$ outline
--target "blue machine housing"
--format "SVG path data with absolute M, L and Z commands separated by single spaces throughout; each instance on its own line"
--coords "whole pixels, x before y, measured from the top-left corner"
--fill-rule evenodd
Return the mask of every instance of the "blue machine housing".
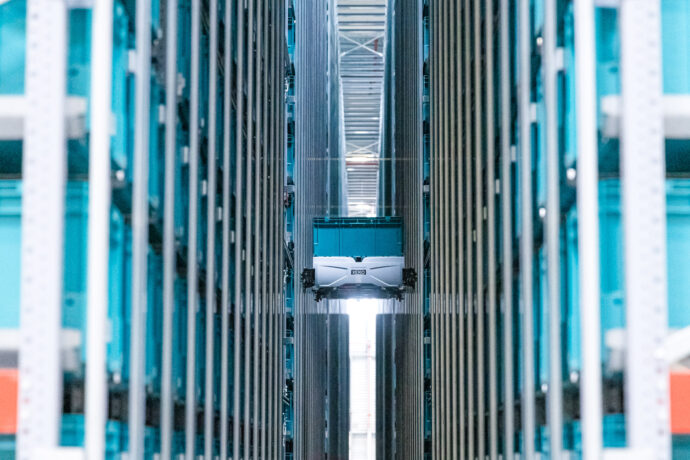
M 413 270 L 404 268 L 402 219 L 393 217 L 363 218 L 315 218 L 313 225 L 313 269 L 305 269 L 302 274 L 302 283 L 305 288 L 313 288 L 318 302 L 322 298 L 351 298 L 356 297 L 379 298 L 400 298 L 405 287 L 414 287 L 416 276 Z
M 403 226 L 402 219 L 397 217 L 376 217 L 372 218 L 346 217 L 328 217 L 314 219 L 313 228 L 313 237 L 314 257 L 386 257 L 403 256 Z

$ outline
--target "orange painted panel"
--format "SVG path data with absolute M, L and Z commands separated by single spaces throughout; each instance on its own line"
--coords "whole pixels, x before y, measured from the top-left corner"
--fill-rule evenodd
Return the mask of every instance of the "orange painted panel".
M 0 434 L 15 434 L 17 427 L 17 409 L 18 387 L 18 373 L 17 369 L 0 369 Z
M 671 430 L 673 434 L 690 434 L 690 372 L 671 372 L 670 379 L 671 426 Z

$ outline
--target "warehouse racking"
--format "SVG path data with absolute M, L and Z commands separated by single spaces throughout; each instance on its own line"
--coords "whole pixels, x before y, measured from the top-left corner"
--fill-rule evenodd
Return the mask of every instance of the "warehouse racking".
M 350 444 L 351 385 L 349 355 L 351 325 L 344 299 L 316 299 L 300 278 L 324 252 L 326 229 L 389 224 L 396 231 L 378 241 L 361 238 L 327 254 L 340 256 L 379 243 L 418 275 L 417 282 L 375 305 L 376 404 L 376 455 L 380 458 L 644 458 L 665 459 L 690 457 L 690 283 L 690 2 L 677 0 L 0 0 L 0 458 L 207 458 L 347 458 L 355 451 Z
M 283 123 L 285 34 L 283 2 L 165 1 L 100 1 L 92 3 L 11 0 L 0 5 L 4 57 L 0 77 L 2 116 L 2 242 L 9 255 L 3 261 L 5 299 L 2 310 L 3 353 L 11 357 L 3 370 L 3 386 L 19 378 L 16 424 L 3 429 L 3 454 L 19 458 L 53 458 L 83 449 L 88 458 L 129 458 L 227 456 L 229 452 L 279 453 L 282 448 L 282 321 Z M 239 21 L 247 9 L 248 22 Z M 244 356 L 231 355 L 241 348 Z
M 688 176 L 682 151 L 688 135 L 677 131 L 675 123 L 687 110 L 687 39 L 675 39 L 687 25 L 687 5 L 675 1 L 567 2 L 520 0 L 431 2 L 431 217 L 431 304 L 432 334 L 432 376 L 434 458 L 506 457 L 518 452 L 525 457 L 577 455 L 595 459 L 617 447 L 646 458 L 684 458 L 687 434 L 669 419 L 680 403 L 683 359 L 666 357 L 667 347 L 688 322 L 682 319 L 686 295 L 677 274 L 686 273 L 686 264 L 677 257 L 688 236 L 679 228 Z M 459 334 L 461 346 L 450 345 L 453 334 Z M 669 381 L 677 392 L 669 401 Z M 453 199 L 461 201 L 455 217 Z

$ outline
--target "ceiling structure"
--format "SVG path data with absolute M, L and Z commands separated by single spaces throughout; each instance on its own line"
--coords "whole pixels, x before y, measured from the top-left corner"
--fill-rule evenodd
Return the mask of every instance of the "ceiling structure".
M 346 170 L 348 216 L 375 216 L 377 210 L 379 169 L 382 123 L 382 107 L 385 61 L 384 44 L 386 33 L 387 11 L 387 0 L 336 0 L 337 8 L 337 30 L 339 42 L 339 69 L 342 106 L 344 142 Z

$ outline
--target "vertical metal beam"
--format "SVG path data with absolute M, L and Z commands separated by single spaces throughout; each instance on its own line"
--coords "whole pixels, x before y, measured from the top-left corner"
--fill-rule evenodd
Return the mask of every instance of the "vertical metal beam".
M 251 428 L 252 375 L 251 371 L 252 357 L 252 313 L 256 299 L 252 296 L 253 255 L 251 250 L 252 246 L 252 213 L 255 206 L 253 189 L 252 184 L 254 155 L 253 151 L 254 105 L 254 85 L 256 77 L 254 60 L 255 44 L 254 46 L 255 28 L 254 0 L 248 0 L 247 31 L 247 52 L 248 56 L 247 79 L 246 151 L 246 174 L 245 178 L 246 186 L 245 193 L 246 199 L 245 222 L 246 228 L 245 235 L 244 294 L 245 298 L 244 307 L 244 337 L 245 341 L 244 348 L 244 426 L 243 441 L 244 447 L 243 458 L 251 459 Z
M 544 101 L 546 116 L 545 124 L 546 152 L 546 211 L 545 234 L 547 265 L 547 294 L 549 351 L 548 355 L 549 363 L 548 407 L 549 451 L 552 458 L 560 458 L 563 447 L 562 380 L 561 342 L 560 229 L 560 155 L 558 141 L 558 113 L 556 52 L 557 44 L 557 9 L 556 0 L 544 0 L 543 48 L 542 46 Z
M 440 269 L 438 274 L 440 281 L 439 298 L 440 302 L 441 346 L 441 368 L 442 404 L 441 415 L 443 447 L 441 454 L 446 459 L 450 454 L 450 431 L 451 427 L 449 405 L 450 379 L 448 361 L 449 352 L 448 321 L 448 291 L 447 287 L 448 269 L 448 253 L 446 249 L 449 245 L 447 216 L 448 212 L 448 171 L 447 164 L 449 129 L 448 123 L 449 111 L 447 105 L 449 84 L 448 65 L 449 44 L 448 39 L 448 10 L 449 0 L 443 0 L 439 11 L 441 16 L 441 31 L 439 47 L 442 54 L 440 61 L 441 91 L 439 99 L 440 105 L 440 122 L 438 162 L 439 168 L 439 205 L 438 209 L 439 217 L 439 263 Z
M 197 241 L 199 212 L 199 114 L 200 22 L 200 0 L 191 0 L 191 61 L 190 84 L 190 114 L 189 129 L 190 149 L 189 172 L 188 246 L 187 257 L 187 351 L 186 374 L 185 425 L 185 460 L 194 460 L 195 456 L 197 413 L 196 400 L 196 319 L 198 304 L 198 292 Z
M 146 403 L 145 385 L 146 359 L 146 329 L 148 286 L 148 232 L 149 222 L 148 207 L 149 154 L 151 39 L 151 0 L 142 0 L 136 3 L 136 35 L 135 124 L 132 203 L 132 306 L 130 360 L 131 366 L 129 397 L 129 454 L 131 458 L 142 458 L 144 451 L 145 413 Z
M 62 320 L 63 250 L 66 169 L 65 102 L 67 47 L 67 13 L 64 1 L 28 0 L 27 5 L 26 92 L 28 110 L 25 117 L 22 174 L 23 186 L 21 244 L 21 291 L 19 369 L 20 373 L 17 442 L 17 458 L 24 460 L 39 458 L 41 450 L 56 448 L 59 444 L 60 422 L 62 403 L 62 371 L 60 365 L 60 337 Z
M 214 402 L 214 351 L 216 298 L 215 265 L 216 216 L 217 174 L 216 160 L 217 156 L 216 142 L 217 138 L 217 91 L 218 19 L 218 0 L 209 0 L 209 23 L 208 116 L 207 149 L 207 218 L 206 241 L 206 278 L 205 353 L 205 359 L 204 440 L 204 454 L 205 460 L 213 460 L 215 407 Z
M 535 401 L 533 325 L 533 220 L 531 117 L 530 113 L 531 97 L 531 37 L 530 0 L 518 0 L 518 84 L 518 107 L 520 155 L 519 169 L 520 173 L 520 205 L 521 217 L 520 250 L 521 306 L 523 318 L 522 325 L 523 376 L 521 413 L 522 417 L 523 451 L 524 458 L 535 458 Z
M 85 431 L 85 452 L 88 458 L 95 459 L 104 458 L 108 387 L 107 381 L 106 344 L 108 316 L 108 295 L 111 197 L 110 164 L 110 125 L 112 94 L 113 5 L 111 0 L 94 3 L 92 11 L 91 90 L 89 160 L 89 200 L 87 282 L 87 337 Z
M 271 202 L 269 221 L 270 232 L 268 261 L 270 265 L 268 319 L 268 361 L 267 366 L 269 370 L 274 370 L 268 383 L 266 421 L 263 425 L 262 438 L 262 452 L 266 452 L 266 458 L 276 458 L 278 450 L 276 431 L 277 420 L 278 378 L 284 365 L 278 356 L 279 331 L 277 326 L 278 284 L 278 277 L 281 272 L 278 250 L 283 248 L 278 244 L 280 215 L 282 212 L 282 203 L 279 199 L 278 177 L 279 173 L 279 155 L 280 149 L 278 144 L 279 124 L 284 108 L 280 103 L 279 98 L 282 83 L 279 79 L 280 74 L 278 66 L 280 56 L 278 46 L 279 41 L 277 31 L 283 31 L 278 20 L 280 16 L 278 10 L 279 6 L 285 8 L 285 3 L 271 0 L 271 70 L 270 87 L 271 91 L 269 110 L 271 114 L 271 122 L 268 140 L 268 150 L 271 181 L 270 194 L 267 199 Z
M 220 440 L 219 453 L 221 459 L 228 459 L 228 426 L 229 416 L 228 412 L 229 396 L 229 336 L 230 326 L 229 322 L 230 308 L 230 254 L 231 234 L 230 227 L 231 215 L 230 211 L 231 203 L 231 151 L 232 77 L 233 52 L 232 41 L 232 0 L 225 0 L 224 56 L 223 119 L 223 135 L 222 214 L 222 248 L 221 271 L 221 336 L 220 391 L 220 418 L 219 422 Z
M 295 275 L 294 328 L 294 412 L 293 420 L 294 428 L 294 457 L 304 458 L 304 435 L 301 428 L 303 421 L 303 351 L 304 318 L 303 312 L 304 306 L 297 279 L 298 274 L 302 264 L 302 248 L 298 244 L 300 236 L 301 221 L 300 216 L 304 208 L 304 197 L 295 186 L 294 233 L 293 239 L 295 244 L 293 271 Z M 304 9 L 301 1 L 297 0 L 294 4 L 296 18 L 294 30 L 295 36 L 295 114 L 295 128 L 294 181 L 297 185 L 301 178 L 304 162 L 300 146 L 306 126 L 300 126 L 301 122 L 307 125 L 308 119 L 302 115 L 302 104 L 307 102 L 307 97 L 301 95 L 302 85 L 301 81 L 307 77 L 301 74 L 301 67 L 297 66 L 299 60 L 305 57 L 300 51 L 300 47 L 304 45 L 302 41 L 307 31 L 307 25 L 300 27 L 298 22 Z
M 453 57 L 452 26 L 452 13 L 451 5 L 456 2 L 446 1 L 444 16 L 444 36 L 445 48 L 444 71 L 445 92 L 444 101 L 444 115 L 445 119 L 443 177 L 444 188 L 443 197 L 443 212 L 445 237 L 443 241 L 444 247 L 444 321 L 445 325 L 444 338 L 445 353 L 446 411 L 445 434 L 447 441 L 447 456 L 453 458 L 453 453 L 455 449 L 454 436 L 454 413 L 453 396 L 455 389 L 453 382 L 452 364 L 455 354 L 452 345 L 453 328 L 452 301 L 452 272 L 451 267 L 454 261 L 454 256 L 450 249 L 455 237 L 451 221 L 451 196 L 452 192 L 451 159 L 454 153 L 451 144 L 455 133 L 452 116 L 456 113 L 452 107 L 453 97 L 452 61 Z
M 483 151 L 484 147 L 483 114 L 482 41 L 481 27 L 482 21 L 482 14 L 481 1 L 475 0 L 474 5 L 474 89 L 474 111 L 475 135 L 474 146 L 475 156 L 474 160 L 475 188 L 475 236 L 476 304 L 476 348 L 477 418 L 477 456 L 481 459 L 485 459 L 485 394 L 484 361 L 484 314 L 485 310 L 484 297 L 484 269 L 483 264 L 484 234 L 483 225 L 484 215 L 483 190 L 484 186 L 483 175 Z
M 666 218 L 665 187 L 665 161 L 662 92 L 661 51 L 661 0 L 624 0 L 620 6 L 622 123 L 621 150 L 622 191 L 625 275 L 625 293 L 627 332 L 625 391 L 626 417 L 629 444 L 632 450 L 640 456 L 667 459 L 671 457 L 668 368 L 663 351 L 667 333 Z
M 428 59 L 429 65 L 429 132 L 429 196 L 430 218 L 430 280 L 429 299 L 431 363 L 430 368 L 431 400 L 431 424 L 432 456 L 436 457 L 438 441 L 437 435 L 436 404 L 437 397 L 436 374 L 436 335 L 434 301 L 435 275 L 433 266 L 434 262 L 434 246 L 435 242 L 434 231 L 434 195 L 433 191 L 434 181 L 434 158 L 435 126 L 435 51 L 436 47 L 435 26 L 436 0 L 429 0 L 429 55 Z
M 438 9 L 440 0 L 432 0 L 431 17 L 431 102 L 431 166 L 430 189 L 431 211 L 431 276 L 432 282 L 430 298 L 430 307 L 432 326 L 432 388 L 434 452 L 435 457 L 441 458 L 441 445 L 442 439 L 440 435 L 442 424 L 440 417 L 440 410 L 441 388 L 439 378 L 440 370 L 439 347 L 440 349 L 438 309 L 438 247 L 438 194 L 437 190 L 438 178 L 437 174 L 438 168 L 438 125 L 439 107 L 438 96 L 439 68 L 438 62 L 439 50 L 439 18 Z
M 269 411 L 270 417 L 269 458 L 279 458 L 282 454 L 282 448 L 281 437 L 283 432 L 282 415 L 282 404 L 285 362 L 283 358 L 283 293 L 282 289 L 284 233 L 283 180 L 284 174 L 283 163 L 285 148 L 283 135 L 286 129 L 284 121 L 285 113 L 284 97 L 285 85 L 284 77 L 285 43 L 286 26 L 285 15 L 287 6 L 285 2 L 276 1 L 274 5 L 276 13 L 274 17 L 275 71 L 273 94 L 274 102 L 274 111 L 278 115 L 276 124 L 272 130 L 272 136 L 271 140 L 274 164 L 273 169 L 276 180 L 273 197 L 275 202 L 274 236 L 273 243 L 274 277 L 272 282 L 273 298 L 271 323 L 273 327 L 272 342 L 273 368 L 279 369 L 272 381 L 272 403 Z
M 286 453 L 283 441 L 283 389 L 285 385 L 285 347 L 283 343 L 287 327 L 285 321 L 285 290 L 283 272 L 285 265 L 285 210 L 283 206 L 283 193 L 286 182 L 286 169 L 287 132 L 285 102 L 285 60 L 287 56 L 286 36 L 287 22 L 287 4 L 281 3 L 280 13 L 278 17 L 279 30 L 278 55 L 278 70 L 277 99 L 280 110 L 280 118 L 277 141 L 278 169 L 278 199 L 279 207 L 276 251 L 278 252 L 279 267 L 276 290 L 277 301 L 277 310 L 276 340 L 278 361 L 280 365 L 279 379 L 276 386 L 275 429 L 276 457 L 280 458 Z
M 414 297 L 413 306 L 413 311 L 417 316 L 416 332 L 418 339 L 416 348 L 419 361 L 416 368 L 417 374 L 416 378 L 418 389 L 416 393 L 420 396 L 416 399 L 418 436 L 415 454 L 420 457 L 426 454 L 425 435 L 426 408 L 425 393 L 425 347 L 424 324 L 425 296 L 427 279 L 424 275 L 424 215 L 425 211 L 423 190 L 425 174 L 424 169 L 424 51 L 424 1 L 413 1 L 414 6 L 416 27 L 415 45 L 416 49 L 416 77 L 415 81 L 416 99 L 414 124 L 412 128 L 417 133 L 415 146 L 417 152 L 413 161 L 414 168 L 411 175 L 416 182 L 416 196 L 414 200 L 413 214 L 416 221 L 417 235 L 413 248 L 413 263 L 420 276 L 417 291 Z
M 600 322 L 600 272 L 598 198 L 598 146 L 596 120 L 595 25 L 593 0 L 575 0 L 574 5 L 575 68 L 577 133 L 577 196 L 580 318 L 582 325 L 587 325 L 587 340 L 581 340 L 582 365 L 580 383 L 580 397 L 582 436 L 582 455 L 585 460 L 601 458 L 602 442 L 602 394 L 600 340 L 601 329 Z
M 496 202 L 495 153 L 496 140 L 495 135 L 495 115 L 499 110 L 494 97 L 494 0 L 485 0 L 485 33 L 486 41 L 485 45 L 486 55 L 485 61 L 486 103 L 487 116 L 486 121 L 486 157 L 487 239 L 487 270 L 488 278 L 487 282 L 488 338 L 488 396 L 489 406 L 488 435 L 489 456 L 491 460 L 498 460 L 498 398 L 497 335 L 496 266 L 497 255 L 495 206 Z
M 278 301 L 278 322 L 276 336 L 280 369 L 280 379 L 277 386 L 275 418 L 276 424 L 275 428 L 276 442 L 280 444 L 276 449 L 279 458 L 285 454 L 285 444 L 281 442 L 283 430 L 283 388 L 285 384 L 285 348 L 283 344 L 286 329 L 285 318 L 285 295 L 283 279 L 283 270 L 285 266 L 285 211 L 282 205 L 283 201 L 283 192 L 286 181 L 286 145 L 287 133 L 285 102 L 285 59 L 287 55 L 286 39 L 287 17 L 287 5 L 281 3 L 279 18 L 280 34 L 278 61 L 278 103 L 280 107 L 280 120 L 278 134 L 278 201 L 280 209 L 278 223 L 278 242 L 277 246 L 279 265 L 277 293 Z
M 269 343 L 267 323 L 271 313 L 271 304 L 272 298 L 269 286 L 275 265 L 269 252 L 269 246 L 274 240 L 274 228 L 269 224 L 274 217 L 277 206 L 272 201 L 275 183 L 275 176 L 273 172 L 269 173 L 273 152 L 269 143 L 270 135 L 274 126 L 276 117 L 275 106 L 269 104 L 269 100 L 274 103 L 268 89 L 274 87 L 275 63 L 274 45 L 275 31 L 272 18 L 275 11 L 275 1 L 271 7 L 269 15 L 269 2 L 264 1 L 263 29 L 266 36 L 264 48 L 265 71 L 263 81 L 263 92 L 265 96 L 259 99 L 262 103 L 263 126 L 262 135 L 263 150 L 262 165 L 262 220 L 261 225 L 262 245 L 261 249 L 262 257 L 261 271 L 262 275 L 261 296 L 262 302 L 261 333 L 262 341 L 260 354 L 261 358 L 260 398 L 261 404 L 259 421 L 260 439 L 257 435 L 260 455 L 264 458 L 268 458 L 266 446 L 267 418 L 267 399 L 271 393 L 267 391 L 267 368 L 267 362 L 271 354 Z M 269 36 L 269 26 L 272 30 Z M 274 109 L 270 113 L 269 119 L 269 109 Z
M 464 217 L 465 213 L 464 190 L 464 153 L 466 149 L 466 138 L 463 134 L 463 122 L 465 115 L 463 111 L 464 94 L 463 89 L 464 66 L 463 41 L 463 8 L 461 3 L 457 1 L 454 27 L 456 48 L 455 52 L 456 58 L 456 78 L 455 83 L 456 87 L 457 135 L 457 177 L 454 184 L 457 196 L 458 215 L 457 222 L 457 253 L 458 287 L 456 304 L 455 308 L 458 309 L 458 340 L 454 348 L 459 346 L 458 365 L 458 415 L 459 421 L 458 426 L 459 458 L 464 460 L 467 446 L 466 425 L 466 417 L 465 413 L 466 405 L 465 396 L 467 387 L 465 383 L 466 364 L 465 333 L 465 300 L 467 285 L 465 281 L 465 236 Z
M 511 197 L 512 193 L 511 166 L 511 86 L 509 22 L 510 15 L 509 0 L 500 0 L 500 97 L 501 101 L 500 118 L 501 192 L 501 212 L 502 256 L 501 276 L 503 316 L 503 347 L 504 391 L 503 404 L 504 410 L 503 424 L 504 428 L 503 453 L 503 459 L 512 460 L 514 451 L 514 406 L 513 383 L 513 285 L 512 214 Z
M 262 112 L 263 66 L 263 10 L 264 0 L 257 0 L 256 29 L 256 84 L 255 88 L 256 106 L 254 149 L 255 155 L 254 188 L 254 213 L 253 232 L 254 236 L 253 243 L 253 263 L 254 277 L 253 284 L 254 312 L 253 316 L 254 326 L 253 349 L 253 384 L 252 388 L 253 398 L 253 456 L 258 458 L 260 454 L 259 450 L 260 394 L 259 390 L 260 377 L 259 373 L 260 355 L 260 325 L 264 299 L 260 295 L 261 271 L 260 236 L 265 237 L 261 231 L 262 209 L 265 205 L 261 198 L 262 156 L 262 126 L 263 116 Z
M 449 153 L 450 161 L 446 168 L 450 173 L 448 186 L 450 190 L 450 197 L 446 202 L 450 208 L 450 245 L 445 247 L 450 249 L 449 255 L 450 275 L 450 327 L 451 331 L 450 348 L 450 393 L 451 406 L 450 441 L 451 447 L 450 456 L 454 459 L 458 459 L 458 423 L 462 415 L 458 413 L 458 354 L 458 314 L 457 269 L 462 263 L 457 253 L 458 233 L 457 205 L 456 201 L 457 191 L 457 185 L 460 181 L 457 172 L 456 160 L 458 156 L 459 132 L 457 115 L 460 105 L 457 95 L 461 86 L 458 81 L 457 73 L 458 67 L 456 63 L 461 61 L 458 51 L 458 42 L 453 39 L 457 25 L 457 12 L 460 8 L 459 2 L 450 2 L 450 9 L 446 15 L 449 22 L 449 32 L 446 38 L 450 52 L 449 73 L 447 81 L 450 87 L 450 92 L 448 96 L 450 117 L 450 148 Z
M 472 86 L 471 57 L 471 25 L 470 21 L 471 15 L 471 0 L 464 0 L 464 65 L 465 87 L 465 137 L 466 141 L 465 150 L 465 227 L 466 295 L 465 299 L 466 321 L 466 363 L 467 385 L 466 389 L 467 401 L 467 455 L 472 460 L 475 455 L 475 404 L 474 397 L 475 393 L 474 378 L 474 349 L 473 345 L 474 335 L 473 329 L 474 325 L 474 287 L 473 241 L 472 210 L 474 206 L 472 200 L 472 114 L 471 110 Z
M 162 350 L 161 401 L 160 425 L 161 429 L 161 458 L 172 458 L 172 436 L 174 416 L 173 411 L 172 379 L 173 343 L 174 328 L 173 321 L 175 306 L 175 273 L 176 265 L 175 242 L 175 175 L 177 155 L 177 26 L 178 4 L 177 0 L 167 0 L 166 9 L 166 72 L 165 151 L 164 205 L 163 222 L 163 317 Z M 100 27 L 97 35 L 102 35 L 104 31 Z
M 437 454 L 440 458 L 444 457 L 445 438 L 443 434 L 444 430 L 444 391 L 442 367 L 443 340 L 442 335 L 443 327 L 441 303 L 441 246 L 440 207 L 441 200 L 440 193 L 441 169 L 440 164 L 442 128 L 441 96 L 443 87 L 442 78 L 442 40 L 441 36 L 442 30 L 442 0 L 438 0 L 435 9 L 436 13 L 434 21 L 435 48 L 434 65 L 435 80 L 434 135 L 432 156 L 433 168 L 433 176 L 431 181 L 433 198 L 432 203 L 432 220 L 434 224 L 432 237 L 433 245 L 432 262 L 433 260 L 432 273 L 434 284 L 433 292 L 434 294 L 433 301 L 435 316 L 435 343 L 436 349 L 435 354 L 436 362 L 434 366 L 436 374 L 435 378 L 437 387 L 435 397 L 437 434 Z
M 235 307 L 234 316 L 234 325 L 233 394 L 233 459 L 240 459 L 241 427 L 241 403 L 240 380 L 241 368 L 242 324 L 241 320 L 243 307 L 242 285 L 243 223 L 243 208 L 244 204 L 243 195 L 244 190 L 243 177 L 243 160 L 244 90 L 244 50 L 245 46 L 244 1 L 237 0 L 237 42 L 236 46 L 237 54 L 236 87 L 236 128 L 235 138 L 236 142 L 235 157 L 235 204 L 234 259 L 235 263 L 234 296 Z

